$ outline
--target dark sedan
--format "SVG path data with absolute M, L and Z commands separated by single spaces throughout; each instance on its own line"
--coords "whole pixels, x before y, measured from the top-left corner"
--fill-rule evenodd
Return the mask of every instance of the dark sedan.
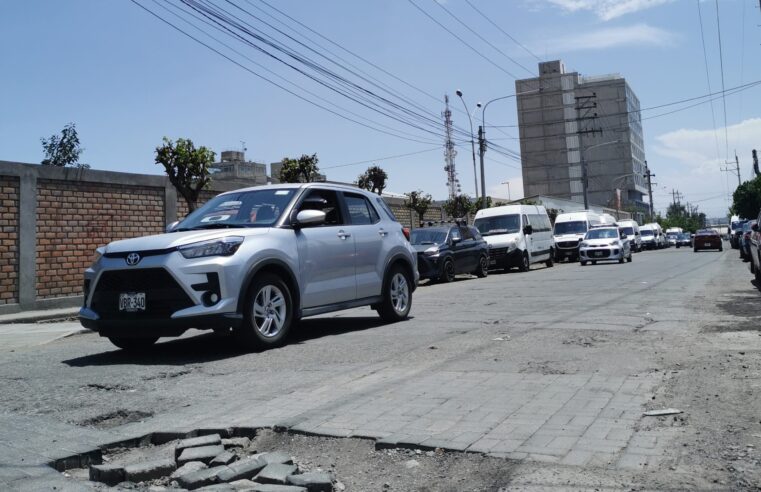
M 695 252 L 702 250 L 714 250 L 723 251 L 723 243 L 721 237 L 716 231 L 709 229 L 698 230 L 693 240 L 693 248 Z
M 679 234 L 676 240 L 676 247 L 679 248 L 683 246 L 688 247 L 692 246 L 692 237 L 690 233 L 683 233 Z
M 744 261 L 751 261 L 751 235 L 753 231 L 752 226 L 756 224 L 756 220 L 750 220 L 743 225 L 742 234 L 740 238 L 739 246 L 740 252 L 740 258 Z
M 475 227 L 453 225 L 442 226 L 419 228 L 411 231 L 410 241 L 417 251 L 418 255 L 418 268 L 420 275 L 420 279 L 431 279 L 432 281 L 451 282 L 457 274 L 473 274 L 479 277 L 486 277 L 488 273 L 488 245 Z

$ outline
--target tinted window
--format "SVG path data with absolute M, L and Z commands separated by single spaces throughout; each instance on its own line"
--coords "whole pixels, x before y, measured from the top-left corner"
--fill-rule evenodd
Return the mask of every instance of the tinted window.
M 581 234 L 587 232 L 587 223 L 584 221 L 574 221 L 570 222 L 561 222 L 555 224 L 554 233 L 555 235 L 574 234 Z
M 435 244 L 441 244 L 445 242 L 447 234 L 446 232 L 439 229 L 426 229 L 415 229 L 411 231 L 410 243 L 414 245 Z
M 295 194 L 296 189 L 270 189 L 223 194 L 214 198 L 185 218 L 174 230 L 232 227 L 269 227 L 278 221 L 283 212 Z
M 465 227 L 460 228 L 460 230 L 463 240 L 466 240 L 473 239 L 473 237 L 471 233 L 469 228 Z
M 461 235 L 459 229 L 460 228 L 453 228 L 450 232 L 450 238 L 453 239 L 461 239 Z
M 479 218 L 475 220 L 474 225 L 483 236 L 495 234 L 517 233 L 520 229 L 520 217 L 516 214 L 512 214 L 510 215 L 505 215 Z
M 647 237 L 655 235 L 653 234 L 655 233 L 651 230 L 649 229 L 641 229 L 640 232 L 642 236 L 647 236 Z
M 372 206 L 364 196 L 344 193 L 344 195 L 346 204 L 351 222 L 352 225 L 367 225 L 372 224 L 378 221 L 378 217 Z
M 396 218 L 391 210 L 385 202 L 381 197 L 377 197 L 379 198 L 376 198 L 376 202 L 390 220 L 396 221 L 398 222 L 397 218 Z
M 633 227 L 623 227 L 625 228 L 621 228 L 621 231 L 627 235 L 630 236 L 634 235 L 634 231 Z
M 591 229 L 586 233 L 585 239 L 608 239 L 606 238 L 614 239 L 618 239 L 618 229 Z
M 342 216 L 337 193 L 332 190 L 310 189 L 305 197 L 301 201 L 298 208 L 299 211 L 308 210 L 318 210 L 324 212 L 326 215 L 325 225 L 329 226 L 345 224 L 345 222 Z
M 474 239 L 479 240 L 481 240 L 482 239 L 481 235 L 478 230 L 474 227 L 469 227 L 470 232 Z

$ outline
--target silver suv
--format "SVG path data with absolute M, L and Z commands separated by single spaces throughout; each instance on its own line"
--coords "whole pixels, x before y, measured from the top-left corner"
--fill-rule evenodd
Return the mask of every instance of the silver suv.
M 161 336 L 178 336 L 190 328 L 228 330 L 246 347 L 259 348 L 280 345 L 300 318 L 369 304 L 385 321 L 392 322 L 407 318 L 419 276 L 415 250 L 409 243 L 408 235 L 379 196 L 350 186 L 311 183 L 254 187 L 220 194 L 162 234 L 114 242 L 98 249 L 95 263 L 85 272 L 84 305 L 78 315 L 83 326 L 98 332 L 123 349 L 138 349 L 150 346 Z

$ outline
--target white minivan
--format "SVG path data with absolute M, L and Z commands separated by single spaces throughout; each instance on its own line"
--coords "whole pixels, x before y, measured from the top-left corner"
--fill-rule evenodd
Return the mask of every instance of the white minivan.
M 474 225 L 489 245 L 489 268 L 498 268 L 509 269 L 516 266 L 522 271 L 528 271 L 532 263 L 544 262 L 550 268 L 553 264 L 553 247 L 551 223 L 544 206 L 532 205 L 507 205 L 479 210 L 475 216 Z
M 631 247 L 632 252 L 637 252 L 641 251 L 642 247 L 642 239 L 640 233 L 640 229 L 638 223 L 634 220 L 619 220 L 617 223 L 619 227 L 628 237 L 630 241 Z
M 555 221 L 553 237 L 554 244 L 555 260 L 560 261 L 564 259 L 571 261 L 577 261 L 579 257 L 579 245 L 584 238 L 587 231 L 591 228 L 597 226 L 602 225 L 602 219 L 600 215 L 594 212 L 586 210 L 560 214 L 556 217 Z

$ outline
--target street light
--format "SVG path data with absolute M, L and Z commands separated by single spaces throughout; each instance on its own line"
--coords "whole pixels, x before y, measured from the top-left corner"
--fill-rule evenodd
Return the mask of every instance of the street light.
M 540 87 L 539 89 L 517 93 L 492 99 L 483 105 L 482 114 L 482 124 L 479 128 L 478 136 L 479 140 L 480 169 L 481 173 L 481 179 L 482 205 L 485 206 L 486 202 L 485 180 L 484 163 L 484 155 L 486 150 L 485 121 L 485 115 L 488 105 L 493 102 L 528 94 L 539 93 L 543 90 Z
M 621 140 L 615 140 L 613 141 L 605 142 L 588 147 L 585 149 L 580 149 L 582 172 L 583 197 L 584 199 L 584 209 L 588 210 L 589 206 L 588 201 L 588 186 L 586 162 L 584 157 L 585 153 L 592 149 L 603 146 L 616 144 L 621 142 Z
M 508 193 L 508 201 L 511 201 L 510 187 L 510 183 L 509 181 L 506 181 L 501 183 L 501 184 L 505 184 L 507 185 Z
M 470 127 L 470 132 L 474 173 L 475 194 L 476 200 L 478 197 L 478 179 L 476 167 L 475 151 L 475 147 L 472 120 L 470 112 L 469 112 L 465 101 L 463 97 L 463 93 L 460 89 L 456 90 L 456 95 L 460 98 L 462 102 L 469 119 Z M 480 108 L 481 104 L 477 102 L 477 107 Z

